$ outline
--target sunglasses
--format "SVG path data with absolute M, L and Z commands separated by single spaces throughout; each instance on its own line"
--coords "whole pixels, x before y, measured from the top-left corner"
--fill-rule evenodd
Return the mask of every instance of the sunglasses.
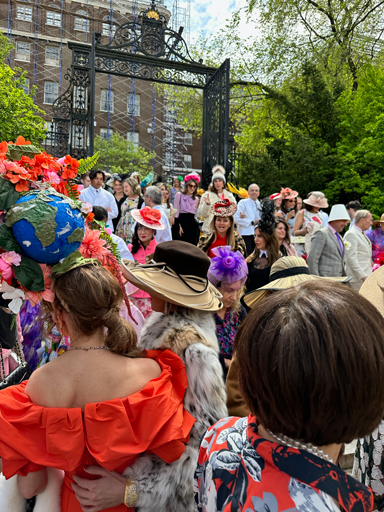
M 196 188 L 196 185 L 192 184 L 187 185 L 192 188 Z

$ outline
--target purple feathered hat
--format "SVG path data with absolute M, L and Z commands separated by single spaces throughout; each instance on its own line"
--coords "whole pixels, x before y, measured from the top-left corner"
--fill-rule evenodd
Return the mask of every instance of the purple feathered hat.
M 230 246 L 223 246 L 212 249 L 215 256 L 211 261 L 207 276 L 210 282 L 216 287 L 221 282 L 231 283 L 246 278 L 248 274 L 248 268 L 244 256 L 239 251 L 233 252 Z

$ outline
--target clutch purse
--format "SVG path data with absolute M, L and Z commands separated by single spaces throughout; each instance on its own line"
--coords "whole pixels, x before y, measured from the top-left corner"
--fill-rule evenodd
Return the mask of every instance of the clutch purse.
M 19 365 L 7 375 L 5 375 L 5 367 L 4 363 L 3 350 L 1 342 L 0 343 L 0 356 L 1 366 L 3 378 L 0 382 L 0 391 L 10 386 L 19 384 L 26 380 L 30 377 L 31 373 L 29 364 L 25 361 L 24 356 L 21 345 L 18 339 L 15 345 L 16 353 L 19 358 Z

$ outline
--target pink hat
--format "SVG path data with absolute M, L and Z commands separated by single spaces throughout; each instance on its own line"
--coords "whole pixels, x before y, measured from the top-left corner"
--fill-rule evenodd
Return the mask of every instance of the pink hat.
M 293 190 L 289 188 L 282 188 L 280 192 L 281 195 L 283 200 L 289 199 L 293 199 L 297 197 L 298 196 L 298 192 Z
M 131 211 L 132 217 L 140 224 L 148 228 L 156 230 L 165 230 L 165 225 L 161 221 L 161 212 L 156 209 L 148 207 L 144 207 L 143 209 L 135 209 Z

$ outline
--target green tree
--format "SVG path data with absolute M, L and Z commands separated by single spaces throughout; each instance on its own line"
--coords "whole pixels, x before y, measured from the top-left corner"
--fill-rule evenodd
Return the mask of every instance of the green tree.
M 16 68 L 13 70 L 6 64 L 5 60 L 13 48 L 6 37 L 0 34 L 0 140 L 15 141 L 20 134 L 32 143 L 39 145 L 46 136 L 46 131 L 44 127 L 44 121 L 41 116 L 45 113 L 34 103 L 33 96 L 35 90 L 34 88 L 30 94 L 26 94 L 22 88 L 25 83 L 26 73 L 21 73 L 20 69 Z
M 156 157 L 156 153 L 152 152 L 147 152 L 144 148 L 135 146 L 132 142 L 128 141 L 122 136 L 118 132 L 114 132 L 111 136 L 109 140 L 102 139 L 100 136 L 96 136 L 94 142 L 94 150 L 100 152 L 100 156 L 98 162 L 98 167 L 103 167 L 114 172 L 131 172 L 138 171 L 143 177 L 153 170 L 151 160 Z

